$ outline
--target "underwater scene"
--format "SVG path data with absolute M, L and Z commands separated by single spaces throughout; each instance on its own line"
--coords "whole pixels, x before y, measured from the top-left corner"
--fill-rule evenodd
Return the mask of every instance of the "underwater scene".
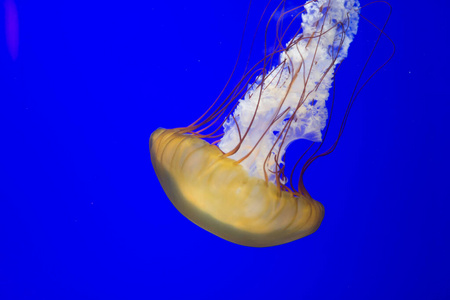
M 87 2 L 2 0 L 0 119 L 2 150 L 0 167 L 0 299 L 432 299 L 450 299 L 450 203 L 448 147 L 450 143 L 448 71 L 450 67 L 446 52 L 450 37 L 446 32 L 449 4 L 444 2 L 425 7 L 423 2 L 343 0 L 191 1 L 95 1 Z

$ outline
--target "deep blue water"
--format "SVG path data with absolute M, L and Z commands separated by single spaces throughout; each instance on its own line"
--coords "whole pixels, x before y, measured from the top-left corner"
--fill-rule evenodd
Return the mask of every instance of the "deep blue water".
M 17 7 L 19 26 L 19 45 L 17 59 L 7 50 L 5 29 L 1 31 L 0 170 L 0 299 L 450 299 L 450 258 L 449 123 L 448 54 L 449 36 L 446 30 L 450 5 L 446 2 L 429 4 L 416 1 L 391 1 L 393 13 L 386 30 L 396 45 L 396 56 L 368 85 L 355 102 L 343 136 L 335 153 L 312 164 L 305 176 L 305 184 L 312 196 L 324 204 L 326 212 L 322 226 L 313 235 L 285 245 L 260 249 L 239 246 L 223 240 L 201 229 L 182 216 L 170 203 L 153 172 L 148 149 L 148 139 L 153 130 L 187 125 L 202 113 L 219 93 L 227 80 L 237 56 L 248 2 L 235 0 L 222 2 L 198 1 L 128 1 L 10 1 L 1 8 L 4 16 L 12 2 Z M 361 27 L 340 75 L 336 112 L 345 108 L 358 71 L 378 33 L 367 25 Z M 377 25 L 381 26 L 389 10 L 383 5 L 375 5 L 362 12 Z M 392 46 L 383 38 L 371 63 L 372 70 L 390 54 Z M 254 2 L 249 26 L 254 26 L 265 1 Z M 330 130 L 335 133 L 339 125 L 335 122 Z M 256 57 L 262 53 L 262 47 L 255 49 Z

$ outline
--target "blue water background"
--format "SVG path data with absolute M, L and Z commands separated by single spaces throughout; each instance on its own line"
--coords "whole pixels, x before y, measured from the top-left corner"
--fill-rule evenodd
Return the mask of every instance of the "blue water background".
M 19 56 L 14 62 L 6 49 L 4 30 L 1 36 L 0 147 L 0 299 L 450 299 L 450 262 L 449 119 L 450 105 L 448 44 L 448 2 L 435 1 L 432 7 L 422 1 L 391 1 L 393 13 L 386 31 L 395 43 L 397 51 L 393 60 L 369 83 L 355 103 L 343 136 L 333 154 L 314 163 L 305 174 L 305 184 L 312 196 L 324 204 L 326 212 L 322 226 L 311 236 L 282 246 L 260 249 L 239 246 L 223 240 L 201 229 L 182 216 L 170 203 L 153 172 L 148 149 L 149 135 L 158 127 L 168 128 L 187 125 L 202 113 L 217 96 L 226 82 L 236 59 L 248 5 L 247 1 L 81 1 L 17 1 L 20 30 Z M 357 73 L 378 33 L 367 26 L 362 28 L 350 50 L 349 61 L 339 78 L 340 97 L 336 99 L 337 112 L 345 110 Z M 363 12 L 380 27 L 388 12 L 387 6 L 377 5 Z M 390 54 L 392 47 L 384 38 L 372 63 L 372 70 Z M 255 25 L 265 1 L 256 1 L 249 23 Z M 331 130 L 335 137 L 339 123 L 337 119 Z M 260 46 L 255 55 L 263 55 Z

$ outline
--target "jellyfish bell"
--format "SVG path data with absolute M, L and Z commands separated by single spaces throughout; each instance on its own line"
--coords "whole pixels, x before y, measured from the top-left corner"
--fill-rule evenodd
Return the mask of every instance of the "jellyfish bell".
M 298 239 L 314 232 L 319 226 L 324 214 L 323 206 L 318 202 L 302 195 L 295 196 L 291 193 L 280 190 L 275 184 L 249 175 L 242 165 L 224 155 L 217 146 L 212 145 L 203 140 L 191 135 L 182 134 L 177 130 L 170 130 L 158 129 L 152 135 L 150 141 L 152 163 L 159 180 L 167 195 L 177 209 L 190 220 L 199 226 L 227 240 L 238 244 L 256 247 L 262 247 L 282 244 Z
M 257 247 L 264 247 L 282 244 L 307 236 L 318 229 L 324 216 L 324 206 L 312 198 L 303 186 L 302 177 L 305 169 L 317 155 L 305 163 L 297 186 L 293 185 L 292 174 L 289 179 L 284 173 L 284 155 L 289 144 L 296 140 L 303 139 L 319 143 L 323 141 L 328 115 L 326 103 L 337 67 L 347 55 L 349 47 L 357 31 L 360 9 L 358 0 L 315 0 L 293 9 L 287 9 L 283 0 L 275 11 L 281 16 L 277 21 L 277 35 L 272 52 L 266 54 L 259 64 L 246 72 L 239 83 L 222 102 L 215 101 L 199 119 L 189 126 L 175 129 L 158 129 L 150 136 L 150 150 L 153 167 L 164 190 L 173 204 L 185 217 L 206 230 L 226 240 L 242 245 Z M 294 22 L 284 27 L 280 24 L 286 14 L 294 14 L 294 19 L 301 18 L 301 25 L 294 37 L 283 45 L 283 38 Z M 256 73 L 256 79 L 251 85 L 249 81 Z M 206 142 L 210 139 L 216 139 L 213 143 Z

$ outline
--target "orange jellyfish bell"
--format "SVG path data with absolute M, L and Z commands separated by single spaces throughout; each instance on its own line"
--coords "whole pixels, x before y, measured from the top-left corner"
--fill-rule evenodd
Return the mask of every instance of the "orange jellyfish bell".
M 270 17 L 269 23 L 277 14 L 276 26 L 277 30 L 273 49 L 254 67 L 246 71 L 239 83 L 223 101 L 216 100 L 200 118 L 188 127 L 173 129 L 158 129 L 150 136 L 150 150 L 152 163 L 161 185 L 174 206 L 187 218 L 204 229 L 226 240 L 242 245 L 257 247 L 266 247 L 287 243 L 306 236 L 317 230 L 324 216 L 324 207 L 310 196 L 303 185 L 302 178 L 305 169 L 317 156 L 310 158 L 303 167 L 297 187 L 293 184 L 292 175 L 288 178 L 284 173 L 284 153 L 291 142 L 300 139 L 321 143 L 325 135 L 328 115 L 326 104 L 337 66 L 347 55 L 348 49 L 357 31 L 359 16 L 359 0 L 316 0 L 292 9 L 287 9 L 283 0 Z M 284 40 L 286 33 L 301 17 L 301 23 L 294 37 L 285 44 Z M 291 22 L 283 22 L 284 16 L 293 16 Z M 256 78 L 253 84 L 249 84 L 251 78 Z M 215 139 L 210 145 L 206 140 Z
M 274 184 L 261 179 L 250 176 L 246 170 L 234 160 L 227 157 L 221 152 L 217 146 L 211 145 L 205 141 L 194 136 L 183 134 L 178 130 L 157 129 L 150 138 L 151 159 L 158 178 L 167 195 L 177 209 L 186 217 L 199 226 L 229 241 L 243 245 L 257 247 L 266 247 L 286 243 L 313 233 L 319 226 L 323 218 L 324 212 L 323 206 L 318 202 L 308 197 L 302 195 L 296 196 L 280 189 Z

